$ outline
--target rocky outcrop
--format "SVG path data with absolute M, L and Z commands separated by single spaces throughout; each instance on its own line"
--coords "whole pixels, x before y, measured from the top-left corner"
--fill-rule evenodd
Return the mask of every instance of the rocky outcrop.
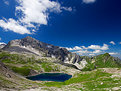
M 74 54 L 70 52 L 65 48 L 60 47 L 45 43 L 44 43 L 29 36 L 25 37 L 27 38 L 19 39 L 10 41 L 3 49 L 3 50 L 11 52 L 23 53 L 27 53 L 31 54 L 29 53 L 36 55 L 40 56 L 40 57 L 44 55 L 45 56 L 55 58 L 59 60 L 64 63 L 72 64 L 76 66 L 77 66 L 78 69 L 83 68 L 83 66 L 82 68 L 80 64 L 77 64 L 84 59 L 80 58 L 80 56 L 76 54 Z
M 40 74 L 34 70 L 30 69 L 30 72 L 28 76 L 34 76 Z
M 13 78 L 17 75 L 15 73 L 10 70 L 7 66 L 0 61 L 0 74 L 8 78 Z
M 1 48 L 5 47 L 6 44 L 5 43 L 1 43 L 0 45 L 0 49 L 3 49 Z

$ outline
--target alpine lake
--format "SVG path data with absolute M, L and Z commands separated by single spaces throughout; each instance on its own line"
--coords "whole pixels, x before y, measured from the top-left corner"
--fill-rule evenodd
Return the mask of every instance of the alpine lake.
M 70 79 L 72 76 L 73 75 L 69 75 L 64 73 L 41 73 L 41 74 L 34 76 L 25 77 L 27 78 L 27 79 L 35 81 L 52 81 L 59 82 L 63 82 Z

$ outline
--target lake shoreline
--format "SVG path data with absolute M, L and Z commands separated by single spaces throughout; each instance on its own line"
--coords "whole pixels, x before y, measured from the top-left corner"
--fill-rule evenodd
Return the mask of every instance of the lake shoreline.
M 35 75 L 25 76 L 24 75 L 25 79 L 27 77 L 35 76 L 40 74 L 49 73 L 61 73 L 71 75 L 73 76 L 73 74 L 71 74 L 64 72 L 42 72 Z
M 70 79 L 71 77 L 72 79 L 72 75 L 67 74 L 63 73 L 41 73 L 41 74 L 33 76 L 25 77 L 28 79 L 34 81 L 48 81 L 46 82 L 50 81 L 61 82 L 63 82 Z

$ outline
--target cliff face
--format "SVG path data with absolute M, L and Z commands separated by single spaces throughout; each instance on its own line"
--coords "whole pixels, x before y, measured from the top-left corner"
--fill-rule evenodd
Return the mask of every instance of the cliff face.
M 17 40 L 13 40 L 8 43 L 3 49 L 3 50 L 11 52 L 24 53 L 26 53 L 31 54 L 29 53 L 42 57 L 43 55 L 45 56 L 55 58 L 59 60 L 64 63 L 76 65 L 74 66 L 77 66 L 78 69 L 81 69 L 86 65 L 86 61 L 84 61 L 85 64 L 82 64 L 82 66 L 77 63 L 79 63 L 84 59 L 80 58 L 80 56 L 76 54 L 74 54 L 70 52 L 65 48 L 63 48 L 49 44 L 41 42 L 40 41 L 28 36 L 28 37 L 18 40 L 17 38 Z
M 2 43 L 0 45 L 0 49 L 1 49 L 7 44 Z
M 9 68 L 0 61 L 0 74 L 8 78 L 13 78 L 17 75 L 16 74 L 12 72 Z

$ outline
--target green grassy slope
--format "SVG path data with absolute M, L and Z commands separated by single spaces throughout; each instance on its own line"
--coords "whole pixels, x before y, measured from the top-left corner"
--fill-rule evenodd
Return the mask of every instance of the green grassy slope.
M 0 89 L 4 87 L 4 88 L 11 89 L 26 89 L 30 88 L 41 87 L 42 90 L 51 91 L 59 91 L 57 90 L 64 91 L 95 91 L 107 91 L 111 90 L 112 91 L 117 87 L 119 90 L 120 91 L 121 89 L 121 66 L 113 57 L 108 54 L 104 54 L 91 58 L 87 57 L 83 57 L 87 60 L 88 64 L 87 65 L 83 70 L 84 71 L 78 71 L 74 73 L 72 78 L 64 82 L 36 82 L 28 80 L 25 78 L 20 78 L 18 77 L 14 79 L 7 78 L 1 75 L 0 76 Z M 39 73 L 44 72 L 64 72 L 68 73 L 68 72 L 72 73 L 74 71 L 73 68 L 66 67 L 59 64 L 53 63 L 50 61 L 54 59 L 51 59 L 43 58 L 36 60 L 34 56 L 32 57 L 27 57 L 23 55 L 14 54 L 10 54 L 6 52 L 0 52 L 0 60 L 11 69 L 16 73 L 17 73 L 23 76 L 28 76 L 30 72 L 31 69 L 34 70 Z M 105 71 L 103 68 L 109 68 L 110 72 Z M 114 71 L 110 71 L 113 69 L 114 69 L 116 70 Z M 111 72 L 115 72 L 116 73 L 111 73 Z M 116 69 L 114 68 L 118 68 Z
M 45 57 L 38 59 L 37 60 L 34 56 L 32 57 L 27 57 L 24 55 L 12 54 L 5 52 L 0 52 L 0 60 L 5 64 L 12 70 L 16 73 L 17 73 L 24 76 L 28 76 L 30 72 L 30 70 L 33 70 L 37 72 L 37 73 L 46 72 L 65 72 L 69 73 L 65 70 L 72 69 L 69 67 L 67 67 L 60 64 L 54 63 L 50 60 L 56 60 L 54 59 Z
M 63 88 L 68 85 L 70 88 L 76 88 L 76 90 L 87 91 L 94 91 L 92 90 L 99 91 L 108 91 L 115 87 L 119 87 L 119 89 L 121 85 L 121 81 L 120 77 L 118 78 L 119 77 L 111 78 L 111 76 L 112 74 L 104 72 L 103 70 L 97 70 L 89 72 L 88 72 L 76 74 L 75 77 L 72 78 L 64 82 L 47 82 L 43 85 L 49 86 L 47 87 L 52 87 L 54 86 L 59 88 Z
M 109 67 L 114 68 L 119 67 L 117 68 L 121 67 L 121 64 L 116 61 L 118 60 L 115 60 L 115 58 L 111 56 L 107 53 L 100 55 L 96 57 L 95 58 L 96 61 L 95 64 L 97 68 L 111 68 Z
M 121 61 L 120 60 L 115 58 L 111 56 L 107 53 L 100 55 L 90 58 L 88 56 L 86 59 L 88 63 L 84 69 L 82 70 L 85 71 L 89 71 L 99 68 L 121 68 Z

